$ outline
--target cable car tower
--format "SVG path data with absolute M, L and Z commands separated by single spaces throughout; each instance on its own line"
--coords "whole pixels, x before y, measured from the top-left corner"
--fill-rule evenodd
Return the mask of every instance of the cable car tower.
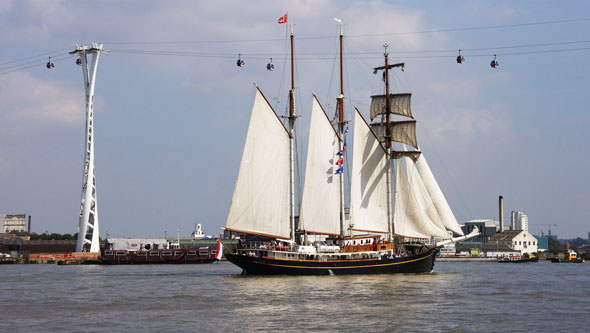
M 90 47 L 83 45 L 76 44 L 76 50 L 70 52 L 70 54 L 79 56 L 79 62 L 82 67 L 86 99 L 86 124 L 85 147 L 82 188 L 77 241 L 76 248 L 76 252 L 100 252 L 99 239 L 99 224 L 97 210 L 97 201 L 95 175 L 94 154 L 93 108 L 94 92 L 96 74 L 99 54 L 108 51 L 103 49 L 103 44 L 99 43 L 93 43 Z M 88 63 L 87 55 L 91 55 L 91 64 Z

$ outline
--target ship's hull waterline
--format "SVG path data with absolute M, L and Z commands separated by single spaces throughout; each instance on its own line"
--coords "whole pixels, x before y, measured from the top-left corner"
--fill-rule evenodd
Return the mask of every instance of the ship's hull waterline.
M 438 251 L 438 248 L 430 248 L 425 252 L 420 254 L 397 258 L 387 259 L 374 258 L 370 259 L 328 260 L 327 261 L 313 260 L 281 259 L 266 257 L 256 257 L 238 254 L 226 254 L 227 260 L 243 269 L 242 274 L 247 275 L 334 275 L 357 274 L 387 274 L 410 273 L 427 273 L 432 271 L 434 266 L 435 257 Z

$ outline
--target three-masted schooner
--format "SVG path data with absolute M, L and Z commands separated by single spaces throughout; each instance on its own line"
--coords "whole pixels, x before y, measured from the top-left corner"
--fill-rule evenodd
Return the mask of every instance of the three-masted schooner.
M 305 181 L 298 224 L 295 223 L 294 182 L 294 123 L 297 118 L 294 105 L 293 50 L 293 31 L 290 35 L 291 47 L 291 89 L 289 93 L 288 127 L 277 114 L 257 86 L 254 103 L 240 168 L 225 229 L 233 233 L 258 236 L 255 241 L 242 241 L 234 253 L 226 253 L 227 260 L 242 268 L 244 274 L 284 274 L 307 275 L 399 273 L 422 273 L 431 271 L 440 245 L 429 241 L 435 237 L 451 242 L 476 235 L 464 235 L 416 142 L 416 123 L 411 112 L 410 94 L 393 94 L 389 92 L 389 70 L 405 65 L 388 63 L 387 46 L 385 53 L 385 65 L 375 68 L 375 72 L 383 71 L 386 89 L 385 95 L 372 96 L 370 119 L 377 122 L 369 124 L 357 109 L 355 113 L 350 198 L 350 217 L 346 222 L 343 171 L 345 149 L 344 138 L 346 122 L 344 118 L 344 96 L 342 74 L 342 27 L 340 33 L 340 94 L 338 98 L 338 118 L 335 128 L 316 97 L 313 100 Z M 392 150 L 392 142 L 402 143 L 404 149 L 399 151 Z M 411 120 L 394 121 L 390 119 L 393 115 L 405 117 Z M 392 183 L 393 173 L 395 169 L 395 191 Z M 415 148 L 410 151 L 405 148 L 406 144 Z M 314 237 L 316 241 L 310 242 L 309 237 Z M 453 234 L 462 236 L 453 239 Z

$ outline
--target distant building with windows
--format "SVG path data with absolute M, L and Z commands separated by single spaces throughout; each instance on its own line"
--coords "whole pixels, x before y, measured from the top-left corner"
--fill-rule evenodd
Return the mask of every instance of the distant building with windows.
M 3 227 L 1 230 L 5 233 L 21 232 L 25 232 L 25 233 L 29 232 L 29 224 L 27 220 L 27 214 L 17 214 L 15 215 L 3 215 Z M 29 220 L 30 222 L 30 215 Z
M 532 234 L 525 230 L 510 230 L 492 235 L 488 241 L 488 243 L 496 243 L 499 245 L 504 245 L 516 251 L 520 251 L 521 254 L 529 253 L 534 253 L 538 252 L 538 240 Z
M 516 256 L 520 255 L 520 252 L 513 249 L 507 245 L 494 242 L 490 242 L 486 243 L 456 243 L 456 253 L 460 256 L 478 256 L 492 258 L 508 257 L 512 256 Z
M 528 231 L 528 216 L 522 212 L 518 211 L 512 211 L 511 214 L 511 229 L 514 230 L 524 230 Z
M 491 219 L 476 219 L 465 222 L 465 225 L 461 226 L 464 234 L 468 234 L 473 231 L 476 226 L 479 229 L 480 235 L 463 242 L 461 243 L 486 243 L 492 235 L 499 231 L 500 227 L 499 221 Z

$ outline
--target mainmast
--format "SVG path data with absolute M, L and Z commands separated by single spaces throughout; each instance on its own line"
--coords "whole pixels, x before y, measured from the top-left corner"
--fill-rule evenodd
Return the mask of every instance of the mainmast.
M 388 49 L 388 44 L 384 44 L 385 70 L 386 96 L 386 136 L 385 134 L 386 142 L 386 148 L 387 168 L 386 172 L 387 190 L 387 212 L 388 222 L 389 240 L 393 240 L 394 229 L 392 209 L 392 187 L 391 180 L 392 176 L 391 171 L 391 139 L 390 118 L 389 83 L 388 55 L 387 47 Z
M 385 94 L 385 130 L 384 143 L 386 144 L 387 160 L 387 169 L 386 173 L 387 187 L 387 207 L 388 225 L 389 239 L 392 239 L 395 232 L 394 228 L 392 206 L 393 199 L 392 196 L 392 176 L 391 171 L 392 143 L 392 136 L 390 116 L 391 114 L 391 107 L 389 81 L 389 69 L 399 67 L 404 68 L 404 63 L 401 63 L 389 65 L 388 58 L 388 44 L 384 44 L 384 56 L 385 66 L 374 68 L 375 73 L 380 70 L 384 70 L 384 77 L 386 93 Z
M 290 203 L 290 214 L 291 236 L 291 240 L 295 241 L 296 238 L 295 233 L 295 212 L 294 205 L 295 207 L 294 170 L 295 169 L 294 162 L 294 127 L 296 119 L 295 106 L 295 100 L 294 96 L 295 92 L 294 77 L 294 38 L 293 25 L 290 25 L 291 29 L 290 39 L 291 51 L 291 88 L 289 92 L 289 119 L 290 151 Z
M 338 105 L 338 133 L 340 137 L 344 140 L 344 128 L 346 123 L 344 120 L 344 100 L 343 77 L 343 21 L 340 19 L 334 18 L 340 25 L 339 43 L 340 49 L 340 93 L 337 99 Z M 340 189 L 340 237 L 344 239 L 345 233 L 344 223 L 345 221 L 344 194 L 344 172 L 339 173 Z M 342 151 L 344 150 L 343 141 L 340 141 L 339 146 L 339 150 Z

